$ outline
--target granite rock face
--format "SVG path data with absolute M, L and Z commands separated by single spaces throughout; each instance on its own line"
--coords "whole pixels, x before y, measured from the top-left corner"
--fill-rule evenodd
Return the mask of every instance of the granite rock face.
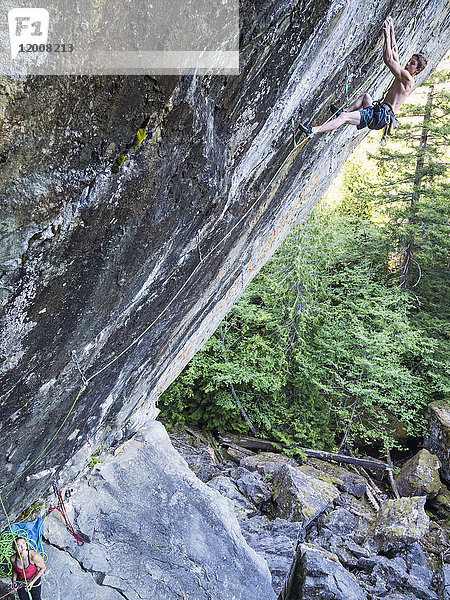
M 364 90 L 380 97 L 391 77 L 381 61 L 382 21 L 390 14 L 395 20 L 400 55 L 406 58 L 415 50 L 430 55 L 430 65 L 419 81 L 434 69 L 448 49 L 449 3 L 445 0 L 381 0 L 376 3 L 339 0 L 260 2 L 241 1 L 240 76 L 133 77 L 68 77 L 0 78 L 0 271 L 2 311 L 0 318 L 0 418 L 5 460 L 0 479 L 7 508 L 12 517 L 48 488 L 51 476 L 74 477 L 89 461 L 90 448 L 111 443 L 156 415 L 155 402 L 160 394 L 207 339 L 245 287 L 280 244 L 292 226 L 314 206 L 357 143 L 367 134 L 349 126 L 293 149 L 292 119 L 318 123 L 327 119 L 329 102 L 344 103 L 346 88 L 351 100 Z M 117 156 L 131 142 L 146 117 L 149 121 L 147 140 L 131 152 L 116 176 L 110 170 Z
M 68 504 L 76 526 L 89 541 L 80 549 L 63 526 L 59 515 L 55 510 L 47 520 L 45 534 L 51 549 L 48 563 L 50 576 L 43 579 L 45 597 L 58 598 L 58 590 L 66 600 L 75 600 L 81 597 L 168 600 L 179 598 L 227 600 L 244 600 L 254 597 L 270 600 L 275 598 L 267 565 L 245 542 L 229 502 L 199 480 L 189 469 L 183 458 L 174 450 L 162 425 L 151 421 L 147 428 L 135 436 L 97 466 L 87 480 L 79 483 Z M 70 570 L 70 579 L 64 575 Z

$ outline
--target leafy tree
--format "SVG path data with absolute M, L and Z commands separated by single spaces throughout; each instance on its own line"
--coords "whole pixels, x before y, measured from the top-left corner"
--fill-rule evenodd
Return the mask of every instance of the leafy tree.
M 391 419 L 398 418 L 411 435 L 421 436 L 424 430 L 424 409 L 430 400 L 441 398 L 448 392 L 448 376 L 446 372 L 448 307 L 442 285 L 448 273 L 448 241 L 445 237 L 449 191 L 446 156 L 449 127 L 449 96 L 436 86 L 423 107 L 408 108 L 408 114 L 414 113 L 417 121 L 402 126 L 397 147 L 379 152 L 371 162 L 358 156 L 345 166 L 339 203 L 324 200 L 307 220 L 293 230 L 275 255 L 253 281 L 217 330 L 159 401 L 167 422 L 178 424 L 186 420 L 201 427 L 253 432 L 292 448 L 299 445 L 330 449 L 357 442 L 377 443 L 389 449 L 395 444 Z

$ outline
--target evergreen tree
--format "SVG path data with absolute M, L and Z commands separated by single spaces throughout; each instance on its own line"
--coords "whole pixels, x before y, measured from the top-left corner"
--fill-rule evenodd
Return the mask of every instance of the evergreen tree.
M 399 419 L 410 435 L 423 435 L 425 405 L 448 394 L 448 298 L 444 283 L 448 277 L 448 211 L 449 187 L 446 157 L 449 133 L 450 99 L 437 78 L 422 107 L 407 107 L 405 114 L 415 114 L 415 122 L 402 124 L 394 149 L 380 151 L 372 164 L 358 157 L 346 164 L 342 181 L 342 202 L 333 208 L 324 201 L 305 222 L 298 226 L 254 280 L 211 338 L 160 400 L 164 419 L 174 424 L 187 421 L 201 427 L 253 432 L 292 448 L 299 445 L 336 449 L 354 441 L 380 444 L 387 449 L 395 445 L 392 420 Z

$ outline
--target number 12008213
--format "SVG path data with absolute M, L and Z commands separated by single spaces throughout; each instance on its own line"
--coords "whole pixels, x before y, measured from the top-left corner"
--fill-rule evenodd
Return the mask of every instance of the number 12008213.
M 73 52 L 75 46 L 71 43 L 68 44 L 63 43 L 59 44 L 19 44 L 19 52 Z

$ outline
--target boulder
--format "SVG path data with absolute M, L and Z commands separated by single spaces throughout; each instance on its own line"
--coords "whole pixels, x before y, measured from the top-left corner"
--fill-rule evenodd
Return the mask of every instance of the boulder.
M 428 408 L 428 417 L 429 419 L 428 434 L 425 440 L 424 445 L 430 452 L 438 457 L 441 462 L 441 473 L 443 478 L 450 483 L 450 406 L 448 402 L 440 404 L 436 403 L 430 404 Z
M 405 562 L 409 575 L 414 577 L 422 582 L 427 586 L 431 586 L 433 579 L 433 573 L 429 565 L 426 557 L 418 541 L 416 542 L 402 552 L 400 555 Z
M 305 538 L 307 542 L 319 546 L 336 555 L 342 565 L 346 567 L 353 567 L 357 565 L 359 556 L 367 556 L 370 552 L 354 544 L 356 548 L 361 549 L 361 553 L 357 557 L 348 546 L 352 544 L 352 539 L 354 535 L 358 530 L 358 525 L 354 515 L 349 511 L 341 507 L 332 511 L 326 516 L 319 519 L 309 530 Z
M 54 511 L 45 521 L 45 535 L 52 546 L 64 551 L 64 561 L 68 552 L 85 573 L 96 583 L 109 591 L 109 598 L 117 598 L 115 592 L 128 599 L 170 600 L 183 597 L 198 600 L 240 600 L 254 597 L 275 600 L 267 564 L 245 541 L 229 501 L 199 480 L 172 446 L 164 428 L 160 423 L 151 420 L 145 428 L 124 444 L 118 454 L 105 456 L 86 480 L 80 482 L 67 504 L 76 527 L 90 540 L 80 549 L 61 523 L 61 516 Z M 85 595 L 69 588 L 63 594 L 64 600 L 78 600 L 82 598 L 104 598 L 94 591 Z M 58 598 L 58 588 L 45 584 L 43 590 L 45 598 Z M 66 571 L 66 563 L 56 558 L 49 565 L 57 573 Z
M 368 549 L 361 546 L 351 541 L 347 541 L 345 544 L 346 548 L 358 559 L 363 558 L 367 558 L 370 556 L 370 552 Z
M 450 510 L 450 490 L 444 485 L 442 485 L 435 499 L 437 503 L 444 507 L 445 509 Z
M 324 525 L 334 533 L 343 537 L 351 536 L 351 535 L 357 528 L 355 517 L 352 513 L 344 508 L 340 507 L 328 514 L 324 520 Z
M 253 472 L 243 467 L 239 467 L 230 471 L 229 475 L 236 484 L 240 492 L 245 496 L 254 504 L 258 506 L 267 501 L 271 498 L 272 492 L 265 484 L 261 476 L 258 472 Z
M 362 498 L 366 492 L 367 484 L 366 480 L 361 476 L 335 464 L 317 459 L 308 459 L 308 463 L 331 478 L 333 484 L 342 492 L 346 492 L 358 498 Z
M 312 544 L 302 544 L 298 547 L 295 561 L 285 588 L 283 600 L 367 600 L 367 594 L 352 575 L 340 564 L 336 556 Z
M 442 589 L 443 593 L 442 594 L 443 600 L 450 600 L 450 564 L 444 564 L 442 568 Z
M 357 566 L 357 560 L 352 553 L 348 551 L 343 538 L 325 527 L 319 527 L 317 536 L 313 532 L 307 534 L 305 537 L 305 541 L 325 549 L 335 555 L 341 564 L 345 566 Z
M 397 500 L 388 500 L 382 503 L 378 512 L 374 524 L 370 527 L 367 541 L 372 550 L 382 552 L 399 551 L 419 540 L 427 533 L 429 526 L 430 519 L 426 514 L 424 508 L 427 497 L 405 497 Z
M 302 523 L 295 522 L 291 522 L 278 518 L 271 520 L 264 516 L 256 516 L 242 521 L 241 526 L 242 532 L 247 542 L 259 555 L 263 556 L 267 563 L 272 576 L 272 586 L 276 593 L 280 592 L 289 573 L 294 558 L 298 540 L 302 530 Z
M 296 464 L 295 459 L 283 455 L 270 452 L 261 452 L 261 453 L 249 456 L 240 461 L 240 465 L 251 471 L 256 471 L 269 480 L 285 465 L 288 464 L 295 466 Z
M 441 485 L 439 470 L 441 466 L 440 460 L 426 449 L 422 449 L 413 457 L 404 464 L 399 474 L 396 478 L 396 481 L 399 492 L 402 496 L 426 496 L 429 498 L 433 498 L 438 495 Z
M 332 504 L 335 499 L 339 497 L 339 492 L 335 486 L 323 480 L 323 476 L 317 470 L 307 466 L 294 467 L 286 464 L 275 476 L 273 481 L 274 491 L 273 498 L 277 506 L 278 516 L 294 521 L 300 521 L 306 526 Z
M 235 514 L 239 520 L 245 517 L 253 516 L 257 511 L 255 505 L 250 502 L 237 488 L 236 484 L 229 478 L 220 474 L 219 476 L 213 478 L 206 484 L 211 488 L 216 490 L 223 496 L 231 500 L 233 504 Z
M 225 456 L 228 458 L 229 462 L 233 462 L 237 465 L 239 465 L 243 459 L 254 454 L 252 451 L 241 448 L 234 447 L 230 446 L 225 449 Z
M 398 556 L 393 559 L 378 555 L 376 564 L 372 572 L 370 580 L 373 587 L 373 592 L 382 595 L 390 593 L 394 591 L 405 592 L 411 592 L 417 598 L 424 600 L 439 600 L 436 592 L 430 588 L 431 579 L 425 580 L 415 575 L 408 572 L 406 562 Z

